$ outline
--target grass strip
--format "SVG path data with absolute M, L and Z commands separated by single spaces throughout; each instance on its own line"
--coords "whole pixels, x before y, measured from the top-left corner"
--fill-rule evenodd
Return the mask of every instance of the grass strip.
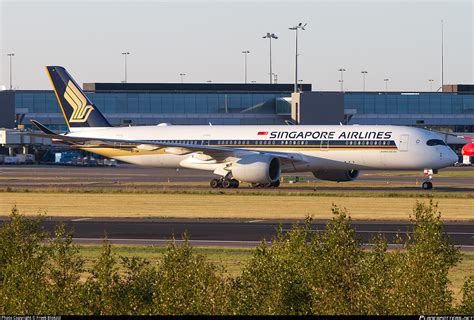
M 30 215 L 46 212 L 47 216 L 78 217 L 128 217 L 143 218 L 152 217 L 181 218 L 221 218 L 244 219 L 302 219 L 306 216 L 310 215 L 317 219 L 328 219 L 332 218 L 331 208 L 333 204 L 343 207 L 350 208 L 350 213 L 353 219 L 360 220 L 406 220 L 411 212 L 416 200 L 427 201 L 424 197 L 407 199 L 396 197 L 342 197 L 333 195 L 312 197 L 301 195 L 294 195 L 290 197 L 286 195 L 202 194 L 186 194 L 164 193 L 160 194 L 82 193 L 41 193 L 0 193 L 0 215 L 8 215 L 14 205 L 18 206 L 22 213 Z M 435 197 L 443 216 L 444 220 L 467 221 L 474 219 L 474 198 L 464 199 L 441 198 Z

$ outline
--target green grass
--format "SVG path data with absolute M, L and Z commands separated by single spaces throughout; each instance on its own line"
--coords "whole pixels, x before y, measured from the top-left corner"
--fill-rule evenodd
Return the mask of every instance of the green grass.
M 229 276 L 235 276 L 240 273 L 245 263 L 250 259 L 252 252 L 252 248 L 233 248 L 211 247 L 192 247 L 195 253 L 205 255 L 209 261 L 225 266 L 226 271 Z M 127 245 L 112 245 L 113 251 L 117 256 L 130 257 L 138 257 L 145 258 L 155 263 L 159 261 L 166 249 L 165 247 L 157 246 Z M 92 267 L 93 261 L 99 257 L 102 249 L 101 245 L 80 245 L 80 254 L 86 259 L 86 267 Z
M 463 252 L 463 258 L 461 262 L 456 266 L 450 270 L 448 277 L 451 282 L 450 289 L 454 291 L 454 296 L 458 302 L 461 298 L 460 292 L 465 281 L 466 277 L 474 275 L 474 252 Z
M 430 192 L 419 189 L 411 191 L 395 191 L 391 190 L 383 191 L 373 191 L 369 190 L 359 191 L 344 191 L 344 189 L 331 191 L 318 191 L 318 186 L 314 186 L 317 189 L 312 191 L 300 190 L 258 189 L 243 188 L 241 189 L 213 189 L 207 188 L 201 189 L 197 188 L 175 189 L 168 189 L 165 185 L 161 188 L 153 188 L 147 189 L 127 187 L 119 188 L 103 188 L 77 187 L 59 188 L 53 187 L 38 189 L 40 188 L 30 188 L 12 187 L 0 188 L 0 193 L 30 193 L 53 194 L 154 194 L 158 195 L 162 194 L 175 195 L 231 195 L 254 196 L 284 196 L 293 197 L 298 196 L 321 197 L 342 197 L 387 198 L 441 198 L 464 199 L 474 199 L 474 189 L 470 192 L 438 192 L 436 189 Z M 312 186 L 298 184 L 293 187 L 308 187 L 309 190 Z M 392 189 L 396 186 L 391 185 Z

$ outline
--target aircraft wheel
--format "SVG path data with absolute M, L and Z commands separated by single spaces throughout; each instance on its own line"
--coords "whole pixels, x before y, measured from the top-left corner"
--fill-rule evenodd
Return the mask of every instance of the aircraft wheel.
M 210 182 L 211 189 L 212 188 L 219 188 L 219 183 L 220 185 L 219 181 L 220 183 L 219 179 L 212 179 Z
M 231 179 L 231 187 L 234 188 L 238 188 L 239 186 L 239 181 L 235 179 Z
M 222 187 L 225 188 L 230 188 L 231 186 L 231 181 L 228 179 L 224 179 L 222 182 Z
M 422 189 L 427 190 L 429 190 L 433 188 L 433 186 L 432 182 L 426 181 L 424 183 L 423 181 L 422 188 Z
M 280 186 L 280 180 L 277 180 L 273 182 L 272 185 L 272 186 L 276 188 Z

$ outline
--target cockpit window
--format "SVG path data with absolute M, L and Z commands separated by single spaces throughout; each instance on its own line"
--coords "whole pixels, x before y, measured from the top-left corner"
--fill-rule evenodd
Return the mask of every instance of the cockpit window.
M 426 142 L 426 143 L 428 146 L 445 145 L 447 144 L 442 140 L 438 139 L 431 139 Z

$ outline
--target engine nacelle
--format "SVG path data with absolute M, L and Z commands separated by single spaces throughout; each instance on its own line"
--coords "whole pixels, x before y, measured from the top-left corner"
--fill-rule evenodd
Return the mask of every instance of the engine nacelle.
M 319 170 L 317 171 L 313 171 L 313 175 L 318 179 L 323 180 L 340 182 L 351 181 L 355 180 L 359 175 L 359 171 L 357 170 Z
M 233 163 L 231 172 L 233 177 L 238 180 L 251 183 L 258 183 L 265 184 L 274 182 L 280 179 L 281 171 L 281 164 L 279 159 L 275 157 L 267 155 L 250 155 L 242 158 Z
M 474 141 L 473 143 L 469 143 L 463 146 L 462 151 L 462 155 L 465 156 L 474 156 Z

